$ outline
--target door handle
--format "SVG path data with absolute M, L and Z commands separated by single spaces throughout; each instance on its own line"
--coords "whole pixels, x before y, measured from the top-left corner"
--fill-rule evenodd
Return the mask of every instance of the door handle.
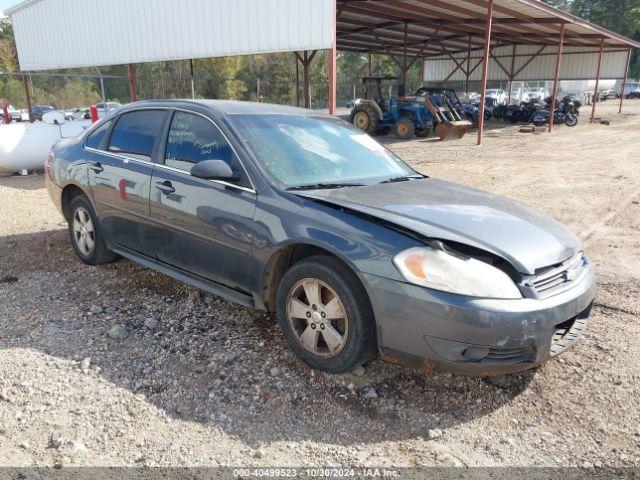
M 155 187 L 165 194 L 170 194 L 175 192 L 175 189 L 169 181 L 164 181 L 166 182 L 156 182 Z
M 100 173 L 105 170 L 104 169 L 101 163 L 102 162 L 93 162 L 90 166 L 91 169 L 96 173 Z

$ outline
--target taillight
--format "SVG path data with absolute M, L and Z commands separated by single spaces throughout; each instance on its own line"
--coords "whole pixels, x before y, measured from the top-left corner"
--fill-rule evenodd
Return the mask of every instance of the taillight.
M 44 166 L 45 174 L 47 176 L 51 179 L 52 179 L 50 171 L 50 167 L 53 159 L 53 156 L 51 152 L 49 153 Z

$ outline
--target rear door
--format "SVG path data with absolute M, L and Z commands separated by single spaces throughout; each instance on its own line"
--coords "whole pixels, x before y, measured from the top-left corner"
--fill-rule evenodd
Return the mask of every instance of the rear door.
M 87 137 L 85 148 L 90 151 L 91 157 L 89 168 L 90 187 L 103 232 L 110 242 L 147 255 L 154 255 L 150 245 L 150 236 L 154 234 L 150 226 L 149 193 L 153 163 L 164 124 L 169 111 L 161 109 L 146 109 L 125 112 L 116 119 L 106 123 Z
M 255 284 L 251 261 L 256 194 L 233 148 L 222 132 L 212 120 L 200 114 L 180 110 L 175 112 L 167 131 L 161 152 L 162 157 L 154 170 L 151 185 L 151 217 L 163 231 L 158 237 L 157 250 L 159 258 L 167 263 L 218 283 L 243 291 L 250 291 Z M 191 166 L 205 160 L 224 160 L 241 176 L 238 182 L 224 182 L 200 179 L 190 175 Z

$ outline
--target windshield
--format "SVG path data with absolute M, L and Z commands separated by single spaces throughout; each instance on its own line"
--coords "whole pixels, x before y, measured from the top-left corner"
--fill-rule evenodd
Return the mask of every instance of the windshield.
M 323 184 L 358 183 L 369 184 L 402 176 L 418 175 L 410 167 L 374 139 L 339 119 L 328 117 L 310 117 L 302 115 L 275 115 L 233 115 L 233 122 L 244 141 L 273 178 L 285 188 L 315 184 Z

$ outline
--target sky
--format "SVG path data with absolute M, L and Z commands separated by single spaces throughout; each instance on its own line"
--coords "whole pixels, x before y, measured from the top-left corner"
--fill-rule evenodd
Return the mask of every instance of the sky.
M 20 0 L 0 0 L 0 18 L 4 16 L 1 12 L 6 9 L 20 2 Z

